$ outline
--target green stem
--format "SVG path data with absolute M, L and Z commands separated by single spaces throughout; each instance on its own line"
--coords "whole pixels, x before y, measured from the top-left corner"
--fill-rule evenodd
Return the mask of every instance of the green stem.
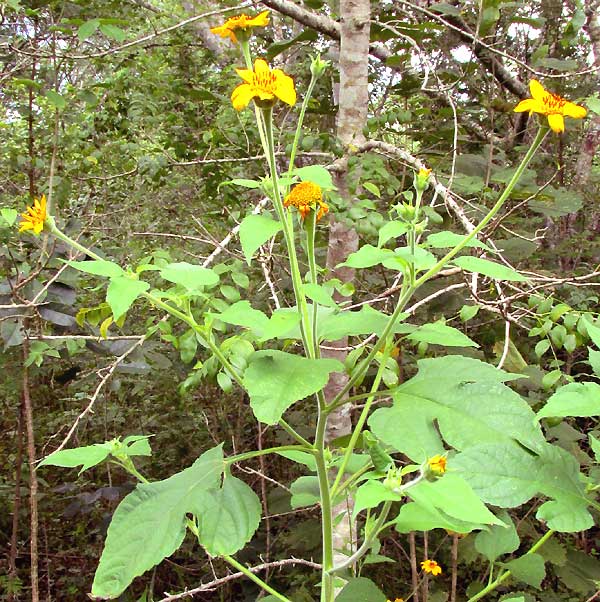
M 313 449 L 313 445 L 308 441 L 304 438 L 284 420 L 280 419 L 278 423 L 286 432 L 303 446 L 308 448 Z
M 274 143 L 272 121 L 272 107 L 262 109 L 265 125 L 268 150 L 268 159 L 273 187 L 274 205 L 279 218 L 282 224 L 284 236 L 289 257 L 293 288 L 296 301 L 301 321 L 301 332 L 307 358 L 315 358 L 315 346 L 312 336 L 307 300 L 302 290 L 302 281 L 295 247 L 294 240 L 293 226 L 284 209 L 279 188 L 277 170 L 274 149 Z
M 549 127 L 541 126 L 531 146 L 502 194 L 496 203 L 474 230 L 463 238 L 460 243 L 443 257 L 431 268 L 404 291 L 400 295 L 397 305 L 380 336 L 365 359 L 356 367 L 347 383 L 331 402 L 330 406 L 337 405 L 360 378 L 365 374 L 375 355 L 389 335 L 398 317 L 415 290 L 435 275 L 481 231 L 499 211 L 507 199 L 524 171 L 549 131 Z
M 380 514 L 377 518 L 375 523 L 372 529 L 366 537 L 361 546 L 350 556 L 343 562 L 329 571 L 330 574 L 334 574 L 352 566 L 354 564 L 367 553 L 380 533 L 381 528 L 390 511 L 392 503 L 391 501 L 386 501 L 383 506 Z
M 329 572 L 333 567 L 333 531 L 331 494 L 325 457 L 325 432 L 327 420 L 327 415 L 319 405 L 319 414 L 317 424 L 315 441 L 316 455 L 316 463 L 320 494 L 320 501 L 322 517 L 322 539 L 323 551 L 321 593 L 321 602 L 334 602 L 334 582 L 333 577 Z
M 391 344 L 388 342 L 380 359 L 378 369 L 371 388 L 371 394 L 367 399 L 352 433 L 351 438 L 346 449 L 334 483 L 331 489 L 331 494 L 333 498 L 337 493 L 340 482 L 345 473 L 345 470 L 350 459 L 368 416 L 373 402 L 375 398 L 374 394 L 377 390 L 381 382 L 386 363 L 391 349 Z
M 50 232 L 57 238 L 61 240 L 82 253 L 98 261 L 107 261 L 100 256 L 65 234 L 55 225 L 53 217 L 46 220 L 50 227 Z
M 257 457 L 285 451 L 303 451 L 307 453 L 316 453 L 311 445 L 308 449 L 304 446 L 294 445 L 288 445 L 286 446 L 281 446 L 252 451 L 243 453 L 228 457 L 225 459 L 225 463 L 229 465 Z
M 309 216 L 305 221 L 305 226 L 307 250 L 307 254 L 309 265 L 310 280 L 312 284 L 318 284 L 318 276 L 315 251 L 316 218 L 317 210 L 312 210 Z M 313 300 L 311 325 L 312 337 L 314 343 L 318 342 L 318 304 Z M 318 345 L 315 345 L 315 356 L 320 358 L 320 349 Z
M 486 596 L 489 593 L 493 591 L 512 574 L 510 570 L 508 570 L 498 576 L 494 581 L 489 584 L 482 590 L 478 593 L 470 598 L 467 602 L 475 602 Z M 550 530 L 541 537 L 540 539 L 525 555 L 533 554 L 554 534 L 554 530 Z
M 116 464 L 122 468 L 137 479 L 142 483 L 149 483 L 148 479 L 145 478 L 135 467 L 130 458 L 128 462 L 116 459 L 111 461 Z
M 283 602 L 292 602 L 291 600 L 278 592 L 261 579 L 245 566 L 240 563 L 232 557 L 227 555 L 223 555 L 222 558 L 232 566 L 244 574 L 267 592 Z

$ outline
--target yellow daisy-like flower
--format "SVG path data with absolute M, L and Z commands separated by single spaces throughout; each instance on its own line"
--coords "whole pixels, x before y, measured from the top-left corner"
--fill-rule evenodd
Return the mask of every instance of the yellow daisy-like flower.
M 436 455 L 428 459 L 427 463 L 430 470 L 434 475 L 439 476 L 443 475 L 446 471 L 447 460 L 445 456 Z
M 541 83 L 533 78 L 529 85 L 532 98 L 523 100 L 514 108 L 514 112 L 523 112 L 527 111 L 531 114 L 535 112 L 547 116 L 549 125 L 552 130 L 557 133 L 561 133 L 565 130 L 564 117 L 567 116 L 577 119 L 581 119 L 585 117 L 587 113 L 586 109 L 544 89 Z
M 236 32 L 240 38 L 248 38 L 253 27 L 263 27 L 269 24 L 269 11 L 267 10 L 253 17 L 243 14 L 229 18 L 223 25 L 209 29 L 211 32 L 225 38 L 229 37 L 234 44 L 238 42 Z
M 306 180 L 296 185 L 284 199 L 284 206 L 287 207 L 293 206 L 297 208 L 303 220 L 307 217 L 312 210 L 317 210 L 316 221 L 320 220 L 329 210 L 328 204 L 323 201 L 322 190 L 318 185 Z
M 422 570 L 426 573 L 433 574 L 431 575 L 436 576 L 442 573 L 442 569 L 438 563 L 435 560 L 427 559 L 420 563 Z
M 31 229 L 37 236 L 42 232 L 47 215 L 46 208 L 46 198 L 43 194 L 40 199 L 35 198 L 33 206 L 27 206 L 27 210 L 21 214 L 21 220 L 19 228 L 19 233 Z
M 292 106 L 296 103 L 296 93 L 293 79 L 280 69 L 271 70 L 267 62 L 262 59 L 255 59 L 254 70 L 246 69 L 236 69 L 237 74 L 246 82 L 234 88 L 231 98 L 234 108 L 239 111 L 245 108 L 253 98 L 260 107 L 270 107 L 278 99 Z
M 393 602 L 404 602 L 404 599 L 402 598 L 395 598 L 395 600 Z M 387 599 L 386 602 L 392 602 L 390 599 Z

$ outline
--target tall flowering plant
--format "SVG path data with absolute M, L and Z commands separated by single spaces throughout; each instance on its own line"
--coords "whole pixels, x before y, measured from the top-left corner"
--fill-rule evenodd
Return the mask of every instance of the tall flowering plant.
M 266 159 L 266 175 L 261 188 L 272 204 L 262 216 L 248 215 L 241 223 L 242 250 L 250 262 L 257 247 L 281 233 L 289 263 L 294 305 L 267 315 L 244 299 L 215 314 L 208 301 L 220 275 L 212 269 L 180 261 L 160 267 L 154 284 L 142 278 L 147 269 L 127 270 L 93 252 L 62 232 L 43 196 L 22 214 L 20 230 L 58 238 L 87 260 L 68 262 L 72 268 L 107 279 L 107 299 L 114 321 L 120 321 L 137 299 L 181 322 L 217 364 L 224 381 L 245 391 L 256 420 L 281 431 L 290 442 L 271 448 L 226 454 L 223 443 L 203 452 L 193 465 L 163 481 L 149 481 L 135 466 L 136 457 L 151 454 L 147 436 L 133 436 L 51 454 L 39 464 L 88 468 L 108 460 L 133 475 L 140 484 L 121 501 L 113 516 L 90 594 L 99 599 L 117 599 L 134 580 L 172 554 L 191 533 L 209 556 L 221 558 L 277 600 L 293 602 L 293 594 L 273 584 L 235 557 L 260 527 L 262 508 L 256 493 L 232 472 L 232 467 L 257 457 L 276 453 L 307 468 L 318 495 L 322 528 L 320 586 L 313 594 L 323 602 L 333 602 L 340 588 L 348 599 L 359 599 L 365 583 L 357 578 L 364 563 L 391 526 L 401 533 L 421 529 L 445 529 L 455 534 L 478 533 L 477 537 L 515 529 L 508 517 L 486 506 L 513 507 L 540 493 L 549 498 L 536 512 L 546 531 L 526 554 L 533 555 L 555 531 L 581 530 L 592 524 L 588 506 L 595 505 L 578 478 L 568 479 L 579 472 L 565 451 L 546 442 L 538 421 L 554 409 L 534 414 L 529 405 L 504 383 L 515 377 L 477 360 L 455 355 L 422 360 L 416 376 L 404 383 L 389 378 L 390 363 L 404 339 L 463 346 L 478 345 L 458 330 L 441 324 L 407 324 L 407 304 L 424 284 L 450 264 L 485 273 L 497 264 L 481 258 L 474 266 L 461 254 L 500 211 L 550 129 L 544 122 L 500 197 L 468 235 L 450 237 L 454 245 L 438 258 L 421 241 L 429 226 L 422 204 L 429 189 L 439 185 L 430 168 L 416 164 L 413 193 L 392 210 L 392 219 L 382 227 L 379 247 L 365 245 L 345 262 L 356 269 L 380 266 L 397 272 L 401 285 L 390 315 L 365 306 L 354 312 L 335 302 L 330 292 L 340 283 L 328 282 L 315 252 L 316 228 L 327 228 L 327 213 L 336 211 L 331 180 L 325 167 L 294 168 L 305 113 L 317 80 L 329 65 L 318 57 L 311 62 L 311 75 L 299 112 L 289 164 L 284 174 L 279 173 L 274 147 L 274 110 L 278 105 L 295 111 L 299 84 L 287 73 L 251 56 L 249 41 L 254 28 L 268 25 L 267 11 L 255 16 L 239 15 L 212 31 L 239 45 L 246 67 L 236 70 L 242 82 L 232 89 L 231 102 L 237 112 L 252 106 Z M 542 113 L 555 133 L 564 131 L 564 116 L 583 118 L 585 109 L 548 92 L 532 80 L 532 98 L 522 101 L 514 110 Z M 334 548 L 335 507 L 346 498 L 354 499 L 350 517 L 360 540 L 340 561 Z M 331 413 L 349 401 L 362 401 L 353 433 L 345 443 L 327 442 L 325 434 Z M 321 343 L 347 336 L 367 337 L 347 364 L 321 357 Z M 317 418 L 315 431 L 307 439 L 285 419 L 287 410 L 306 398 L 313 404 Z M 323 390 L 332 373 L 346 371 L 348 382 L 332 400 L 326 400 Z M 480 600 L 509 578 L 512 569 L 504 567 L 470 601 Z M 420 562 L 421 578 L 443 578 L 445 568 L 432 557 Z M 220 338 L 215 319 L 233 330 L 242 329 L 244 346 Z M 565 467 L 564 488 L 556 488 L 556 475 L 549 470 L 558 463 Z M 506 483 L 538 478 L 517 494 Z M 374 401 L 391 396 L 393 405 L 374 409 Z M 523 275 L 505 270 L 500 277 L 521 280 Z M 495 457 L 502 457 L 502 473 L 494 473 Z M 365 394 L 356 391 L 369 373 Z M 385 248 L 389 240 L 399 240 L 397 249 Z M 303 254 L 308 268 L 306 275 L 301 268 Z M 406 601 L 414 594 L 407 584 Z

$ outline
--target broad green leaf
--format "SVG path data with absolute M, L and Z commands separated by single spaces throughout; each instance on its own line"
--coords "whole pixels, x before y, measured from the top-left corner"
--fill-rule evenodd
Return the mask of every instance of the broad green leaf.
M 0 208 L 0 214 L 7 224 L 8 226 L 12 226 L 15 222 L 19 213 L 15 209 L 11 208 Z
M 596 347 L 600 349 L 600 328 L 597 324 L 592 322 L 591 320 L 586 317 L 583 320 L 585 326 L 585 330 L 592 341 Z
M 41 461 L 38 466 L 39 467 L 50 465 L 55 466 L 72 468 L 73 467 L 82 466 L 79 474 L 103 461 L 109 456 L 110 450 L 105 444 L 94 444 L 94 445 L 62 450 L 52 453 Z
M 305 166 L 307 167 L 295 168 L 294 173 L 303 181 L 308 181 L 318 185 L 324 190 L 333 190 L 335 187 L 330 172 L 325 167 L 318 165 Z
M 470 320 L 477 315 L 480 309 L 480 305 L 463 305 L 459 313 L 461 321 L 464 323 Z
M 510 570 L 514 578 L 538 589 L 541 589 L 541 583 L 545 576 L 545 565 L 543 557 L 534 553 L 530 553 L 524 555 L 519 558 L 509 561 L 503 565 Z
M 402 499 L 401 495 L 395 493 L 388 488 L 380 480 L 369 480 L 357 489 L 355 499 L 355 503 L 353 511 L 353 518 L 362 510 L 376 507 L 381 503 L 385 501 L 398 501 Z
M 569 532 L 585 530 L 594 523 L 588 511 L 584 488 L 579 472 L 579 466 L 575 458 L 561 448 L 548 444 L 538 449 L 539 455 L 531 454 L 517 444 L 508 442 L 486 443 L 468 448 L 453 459 L 453 466 L 471 485 L 481 499 L 488 503 L 502 507 L 515 507 L 524 503 L 535 495 L 540 493 L 552 499 L 541 506 L 536 515 L 539 520 L 545 520 L 549 528 L 559 531 Z
M 390 239 L 399 237 L 406 233 L 409 229 L 409 225 L 405 222 L 401 221 L 390 221 L 383 225 L 379 231 L 378 247 L 381 247 L 389 241 Z
M 591 448 L 594 454 L 594 456 L 596 460 L 596 462 L 600 462 L 600 440 L 599 440 L 591 434 L 588 435 L 589 439 Z
M 592 349 L 588 347 L 589 357 L 589 362 L 595 374 L 600 377 L 600 352 Z
M 361 185 L 363 188 L 378 198 L 381 198 L 381 193 L 379 189 L 376 185 L 371 182 L 362 182 Z
M 322 389 L 328 381 L 330 372 L 343 371 L 343 366 L 339 361 L 331 359 L 311 359 L 275 350 L 267 350 L 254 353 L 250 360 L 250 364 L 244 373 L 244 384 L 250 398 L 250 404 L 255 416 L 258 420 L 267 424 L 276 424 L 281 418 L 283 414 L 292 404 L 313 394 Z
M 252 214 L 245 217 L 240 224 L 239 235 L 243 253 L 249 266 L 252 258 L 258 248 L 269 240 L 279 232 L 283 228 L 281 223 L 265 215 Z
M 410 502 L 402 505 L 400 512 L 394 523 L 395 529 L 400 533 L 409 533 L 412 531 L 428 531 L 438 528 L 453 531 L 457 533 L 468 533 L 476 529 L 483 529 L 488 527 L 482 524 L 459 520 L 446 514 L 443 509 L 437 508 L 432 504 L 428 504 L 424 506 L 414 502 Z
M 506 526 L 493 525 L 486 531 L 482 531 L 476 535 L 474 544 L 477 551 L 488 559 L 492 564 L 496 559 L 505 554 L 509 554 L 517 550 L 520 544 L 520 540 L 512 520 L 506 511 L 501 511 L 498 516 Z
M 446 325 L 441 322 L 436 322 L 422 325 L 414 332 L 408 335 L 407 339 L 417 342 L 425 342 L 431 344 L 436 344 L 450 347 L 454 346 L 467 347 L 478 347 L 480 346 L 457 329 Z
M 412 253 L 410 247 L 400 247 L 395 250 L 393 255 L 381 262 L 383 266 L 389 269 L 401 271 L 405 269 L 408 265 L 412 264 L 417 271 L 426 270 L 434 266 L 437 262 L 436 257 L 430 252 L 420 247 L 416 247 Z
M 244 327 L 248 328 L 260 336 L 264 330 L 268 327 L 269 319 L 262 311 L 252 308 L 249 301 L 243 300 L 237 302 L 230 306 L 223 312 L 219 314 L 211 314 L 217 319 L 225 323 Z
M 150 288 L 150 285 L 146 282 L 134 279 L 127 276 L 118 276 L 111 278 L 107 291 L 106 301 L 111 308 L 113 315 L 113 319 L 116 321 L 128 311 L 131 306 L 139 296 Z
M 100 25 L 100 21 L 97 19 L 93 19 L 87 21 L 80 26 L 77 33 L 79 40 L 83 42 L 94 34 Z
M 382 249 L 368 244 L 363 246 L 357 251 L 350 254 L 346 261 L 341 264 L 337 267 L 344 266 L 355 268 L 367 268 L 381 263 L 387 259 L 394 258 L 395 256 L 394 252 L 390 249 Z
M 113 39 L 119 43 L 123 42 L 127 38 L 127 33 L 120 28 L 113 24 L 107 23 L 102 22 L 99 27 L 100 31 L 106 36 Z
M 109 527 L 105 545 L 92 587 L 92 596 L 110 599 L 118 597 L 135 578 L 159 563 L 179 548 L 186 534 L 186 513 L 202 513 L 204 509 L 211 509 L 210 492 L 218 490 L 224 465 L 221 445 L 206 452 L 190 467 L 164 480 L 146 484 L 139 484 L 134 491 L 126 496 L 116 509 Z
M 71 261 L 67 262 L 69 266 L 83 272 L 95 275 L 113 278 L 126 275 L 125 274 L 124 270 L 117 264 L 113 262 L 105 260 L 92 260 L 88 261 Z
M 126 448 L 127 455 L 132 456 L 151 456 L 152 454 L 151 448 L 148 440 L 150 436 L 148 435 L 135 435 L 126 437 L 123 441 L 123 444 Z
M 386 597 L 376 585 L 370 580 L 364 577 L 357 577 L 349 580 L 341 591 L 336 597 L 336 602 L 386 602 Z
M 219 283 L 219 276 L 211 269 L 192 264 L 185 262 L 178 263 L 172 263 L 162 268 L 160 272 L 160 276 L 167 281 L 183 286 L 188 291 L 196 291 L 202 287 L 212 287 Z
M 423 481 L 408 489 L 406 493 L 414 501 L 424 507 L 433 506 L 453 518 L 468 522 L 474 522 L 492 525 L 503 525 L 502 521 L 489 511 L 465 479 L 457 474 L 447 472 L 444 476 L 433 482 Z
M 200 503 L 197 508 L 192 508 L 191 512 L 199 518 L 199 540 L 201 544 L 211 556 L 231 555 L 243 548 L 252 537 L 259 525 L 261 514 L 261 504 L 259 499 L 252 489 L 242 481 L 227 474 L 224 479 L 223 487 L 215 492 L 209 492 L 208 498 L 198 498 Z
M 53 90 L 48 90 L 45 95 L 46 99 L 55 107 L 60 110 L 64 109 L 66 106 L 66 101 L 62 95 Z
M 426 245 L 432 248 L 452 248 L 458 245 L 464 240 L 465 236 L 449 231 L 444 231 L 435 233 L 429 235 L 426 240 Z M 488 245 L 476 239 L 472 239 L 464 247 L 475 247 L 484 249 L 489 251 L 493 251 Z
M 290 489 L 292 496 L 290 502 L 292 508 L 294 509 L 313 505 L 320 502 L 319 484 L 317 476 L 302 476 L 297 479 L 291 484 Z
M 394 394 L 395 402 L 391 408 L 381 408 L 375 411 L 369 421 L 375 435 L 419 463 L 436 454 L 444 453 L 444 448 L 435 425 L 437 419 L 443 436 L 458 449 L 490 440 L 503 440 L 510 439 L 511 434 L 520 436 L 525 444 L 532 446 L 544 443 L 540 428 L 533 424 L 534 415 L 529 406 L 515 393 L 500 383 L 521 377 L 509 374 L 476 359 L 452 355 L 439 358 L 419 360 L 417 375 L 396 389 Z
M 477 257 L 467 256 L 461 256 L 453 260 L 454 264 L 466 271 L 479 273 L 498 280 L 513 281 L 527 281 L 527 278 L 513 269 L 501 264 Z
M 600 115 L 600 98 L 599 98 L 595 96 L 591 96 L 587 98 L 585 102 L 588 108 L 592 111 L 598 115 Z
M 264 331 L 260 337 L 261 342 L 276 338 L 300 338 L 300 334 L 298 329 L 298 337 L 294 337 L 293 333 L 300 321 L 300 316 L 296 308 L 282 308 L 274 311 Z
M 584 382 L 582 383 L 570 383 L 560 388 L 550 397 L 548 401 L 536 415 L 537 420 L 550 416 L 565 417 L 569 416 L 578 417 L 587 417 L 600 415 L 600 385 L 590 382 Z
M 322 306 L 337 308 L 338 306 L 330 294 L 323 286 L 313 283 L 306 283 L 302 285 L 304 293 L 308 298 Z
M 277 452 L 277 454 L 290 460 L 297 463 L 304 465 L 312 471 L 315 472 L 317 471 L 316 462 L 314 455 L 306 452 L 298 451 L 280 451 L 282 452 Z

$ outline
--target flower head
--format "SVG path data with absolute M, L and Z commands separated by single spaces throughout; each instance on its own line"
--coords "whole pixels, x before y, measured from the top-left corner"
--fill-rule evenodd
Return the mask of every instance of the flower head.
M 37 236 L 42 232 L 47 215 L 46 208 L 46 198 L 43 194 L 40 199 L 35 198 L 33 206 L 27 206 L 27 210 L 21 214 L 21 220 L 19 228 L 19 233 L 31 229 Z
M 514 109 L 514 112 L 523 112 L 528 111 L 530 115 L 534 112 L 547 116 L 549 125 L 552 130 L 557 133 L 563 132 L 565 128 L 564 117 L 566 116 L 578 119 L 584 118 L 587 113 L 586 109 L 544 89 L 541 83 L 534 79 L 532 79 L 529 86 L 532 98 L 530 98 L 520 101 Z
M 446 471 L 447 460 L 445 456 L 435 455 L 427 460 L 427 465 L 429 469 L 435 476 L 439 476 L 443 475 Z
M 253 17 L 243 14 L 229 18 L 223 25 L 209 29 L 213 33 L 219 35 L 224 38 L 229 37 L 233 43 L 237 43 L 238 39 L 236 35 L 242 39 L 248 39 L 251 33 L 252 28 L 257 27 L 263 27 L 269 24 L 269 11 L 267 10 Z
M 433 170 L 425 168 L 420 168 L 418 172 L 415 177 L 415 188 L 422 192 L 428 188 L 430 175 Z
M 404 602 L 404 599 L 402 598 L 395 598 L 393 602 L 400 602 Z M 388 600 L 385 601 L 387 602 L 392 602 L 389 598 Z
M 321 188 L 316 184 L 309 181 L 305 181 L 296 185 L 284 199 L 284 207 L 296 206 L 303 220 L 313 210 L 317 210 L 316 221 L 320 220 L 329 210 L 329 206 L 324 202 Z
M 292 106 L 296 103 L 296 93 L 293 79 L 279 69 L 271 70 L 267 62 L 262 59 L 255 59 L 254 70 L 246 69 L 235 69 L 245 83 L 238 85 L 233 91 L 231 98 L 234 108 L 239 111 L 245 108 L 253 98 L 261 108 L 271 106 L 277 98 Z
M 442 573 L 442 569 L 438 563 L 435 560 L 427 559 L 420 563 L 422 569 L 425 573 L 429 573 L 436 576 Z

